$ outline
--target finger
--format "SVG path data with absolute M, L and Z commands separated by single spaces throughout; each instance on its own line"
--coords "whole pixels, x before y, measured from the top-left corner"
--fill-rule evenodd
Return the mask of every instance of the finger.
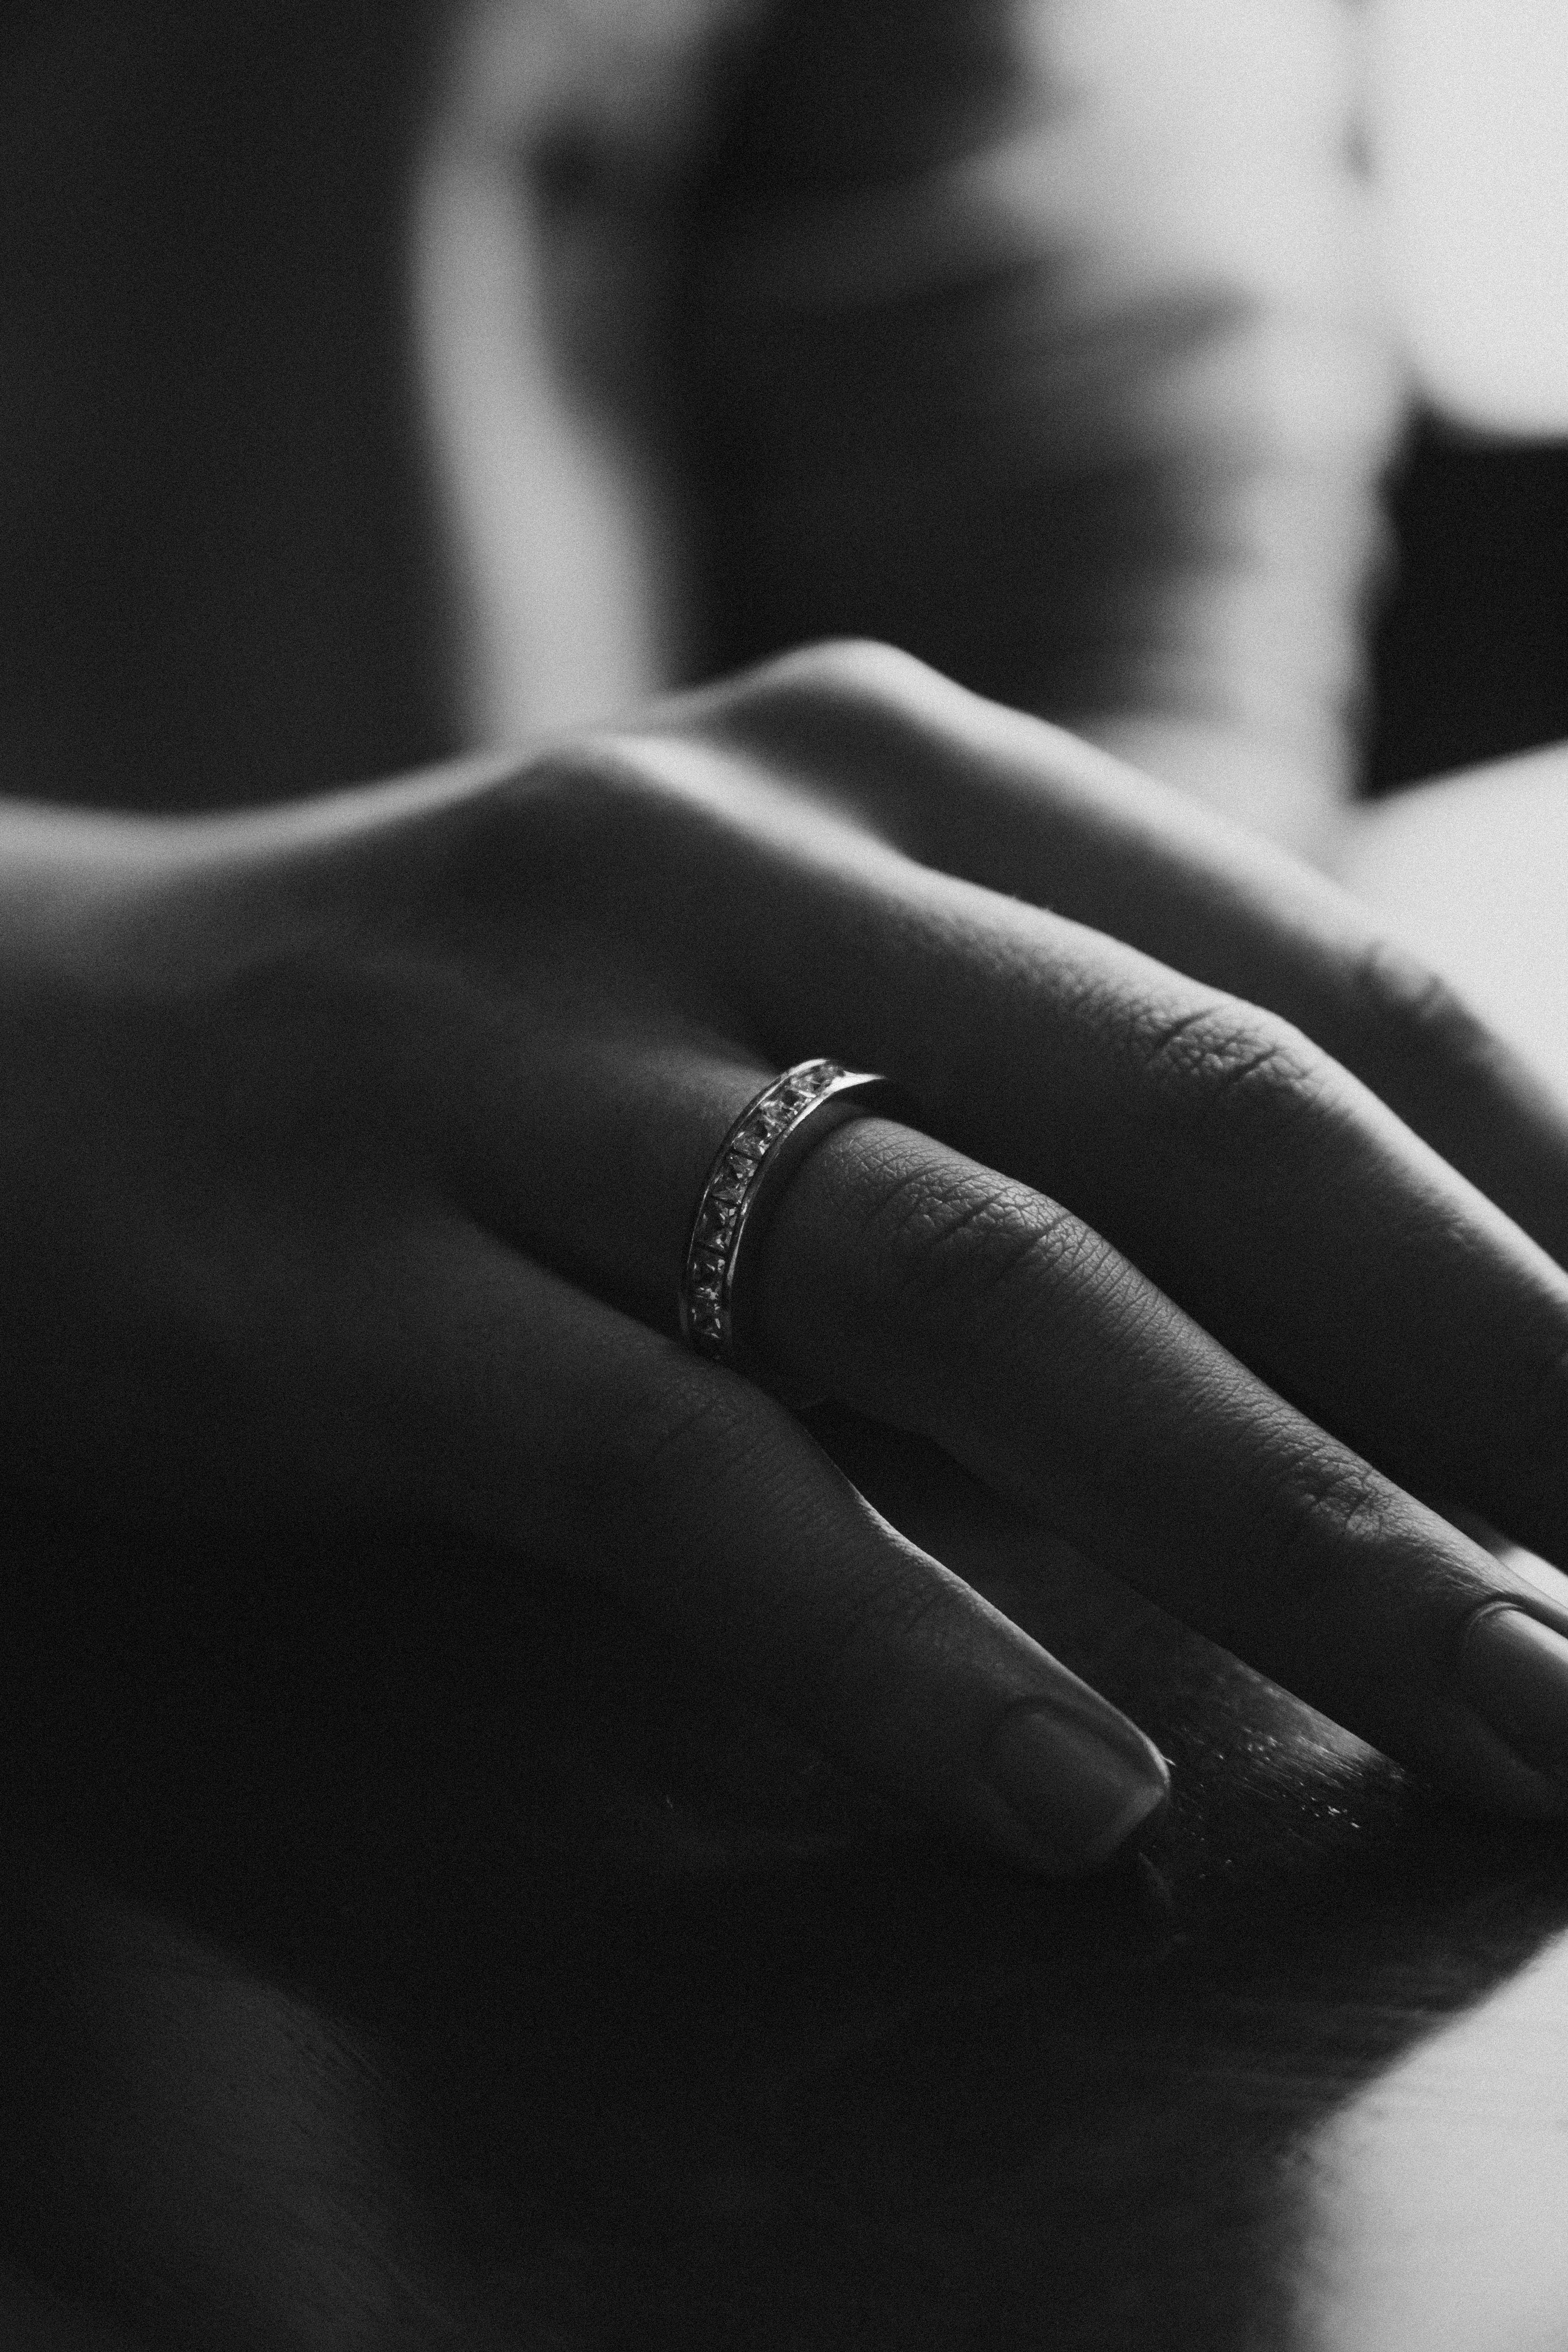
M 597 1302 L 465 1223 L 437 1226 L 392 1270 L 402 1329 L 417 1360 L 419 1458 L 434 1465 L 443 1507 L 475 1531 L 587 1569 L 681 1631 L 711 1662 L 852 1772 L 958 1835 L 1044 1873 L 1096 1869 L 1165 1803 L 1168 1780 L 1159 1754 L 1134 1726 L 969 1588 L 882 1520 L 785 1411 L 760 1390 Z
M 1395 941 L 1360 902 L 1297 859 L 1061 730 L 970 695 L 910 658 L 879 647 L 845 647 L 793 656 L 725 689 L 715 709 L 722 727 L 773 761 L 810 767 L 921 863 L 1035 903 L 1116 938 L 1195 979 L 1272 1011 L 1310 1035 L 1561 1261 L 1568 1264 L 1568 1108 L 1438 975 Z
M 1097 1234 L 1053 1202 L 903 1127 L 865 1118 L 827 1136 L 793 1177 L 751 1272 L 768 1362 L 856 1408 L 925 1435 L 1099 1561 L 1359 1735 L 1473 1799 L 1538 1812 L 1568 1811 L 1568 1641 L 1547 1661 L 1568 1616 L 1271 1391 Z
M 1406 1486 L 1461 1501 L 1549 1559 L 1568 1559 L 1568 1275 L 1367 1089 L 1293 1027 L 1061 917 L 923 867 L 868 841 L 813 840 L 803 823 L 767 877 L 775 924 L 761 942 L 739 930 L 750 908 L 737 907 L 727 946 L 759 967 L 748 1012 L 784 1064 L 819 1052 L 894 1076 L 923 1104 L 935 1129 L 983 1164 L 1012 1174 L 1078 1213 L 1277 1390 Z
M 407 1117 L 430 1121 L 467 1205 L 516 1242 L 655 1316 L 667 1316 L 691 1209 L 728 1120 L 780 1064 L 824 1051 L 900 1077 L 944 1133 L 978 1160 L 1071 1206 L 1280 1392 L 1406 1486 L 1463 1504 L 1549 1557 L 1563 1557 L 1568 1517 L 1568 1276 L 1347 1074 L 1286 1025 L 1061 918 L 928 871 L 795 796 L 774 793 L 760 846 L 755 809 L 726 834 L 671 798 L 646 835 L 647 895 L 666 919 L 747 977 L 736 1024 L 770 1039 L 772 1060 L 701 1032 L 645 990 L 642 1003 L 580 1006 L 524 1030 L 501 1000 L 479 1019 L 455 1003 L 438 1065 L 450 1081 L 434 1099 L 424 1077 L 410 1090 Z

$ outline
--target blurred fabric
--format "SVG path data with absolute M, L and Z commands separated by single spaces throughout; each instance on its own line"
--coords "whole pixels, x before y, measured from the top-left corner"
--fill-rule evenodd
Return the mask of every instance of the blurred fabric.
M 31 14 L 5 37 L 4 213 L 5 770 L 8 788 L 54 798 L 187 807 L 296 793 L 425 759 L 473 734 L 555 724 L 798 638 L 844 630 L 890 635 L 979 686 L 1079 725 L 1231 803 L 1250 794 L 1267 823 L 1299 798 L 1333 800 L 1351 769 L 1366 586 L 1398 394 L 1367 277 L 1353 16 L 1331 0 L 1055 0 L 762 6 L 725 0 L 577 9 L 549 0 L 442 8 L 142 4 Z M 474 442 L 480 404 L 443 404 L 453 352 L 497 351 L 497 303 L 538 342 L 516 430 Z M 473 263 L 474 216 L 427 204 L 431 190 L 478 192 L 478 233 L 503 240 L 461 317 L 425 300 Z M 601 628 L 591 661 L 568 659 L 595 606 L 559 551 L 614 587 L 631 649 Z

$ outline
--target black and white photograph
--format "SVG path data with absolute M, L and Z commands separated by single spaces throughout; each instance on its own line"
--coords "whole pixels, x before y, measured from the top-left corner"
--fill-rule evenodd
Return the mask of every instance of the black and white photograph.
M 9 0 L 0 45 L 0 2352 L 1564 2352 L 1568 2345 L 1568 10 L 1560 0 Z

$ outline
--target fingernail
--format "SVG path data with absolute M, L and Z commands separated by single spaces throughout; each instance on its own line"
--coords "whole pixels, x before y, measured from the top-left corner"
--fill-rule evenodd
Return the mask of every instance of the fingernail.
M 1465 1700 L 1524 1763 L 1559 1781 L 1568 1781 L 1568 1638 L 1518 1609 L 1503 1606 L 1483 1609 L 1467 1626 L 1460 1647 L 1460 1685 Z
M 1082 1871 L 1100 1867 L 1169 1800 L 1169 1776 L 1158 1751 L 1134 1727 L 1115 1721 L 1105 1736 L 1080 1717 L 1046 1705 L 1028 1705 L 1009 1712 L 994 1736 L 987 1757 L 986 1779 L 1024 1829 L 1034 1858 L 1043 1869 Z

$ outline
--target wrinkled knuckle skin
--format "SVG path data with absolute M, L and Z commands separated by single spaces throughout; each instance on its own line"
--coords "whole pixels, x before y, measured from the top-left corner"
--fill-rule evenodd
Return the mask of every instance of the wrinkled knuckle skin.
M 1348 1553 L 1375 1540 L 1387 1525 L 1386 1496 L 1375 1476 L 1300 1471 L 1280 1489 L 1265 1516 L 1264 1533 L 1273 1574 L 1288 1587 L 1296 1603 L 1309 1607 L 1321 1598 L 1326 1603 L 1346 1572 Z
M 1322 1096 L 1331 1063 L 1302 1034 L 1271 1015 L 1229 1003 L 1193 1011 L 1139 1035 L 1134 1045 L 1141 1079 L 1162 1127 L 1176 1127 L 1197 1140 L 1232 1150 L 1238 1143 L 1283 1140 L 1312 1115 Z

